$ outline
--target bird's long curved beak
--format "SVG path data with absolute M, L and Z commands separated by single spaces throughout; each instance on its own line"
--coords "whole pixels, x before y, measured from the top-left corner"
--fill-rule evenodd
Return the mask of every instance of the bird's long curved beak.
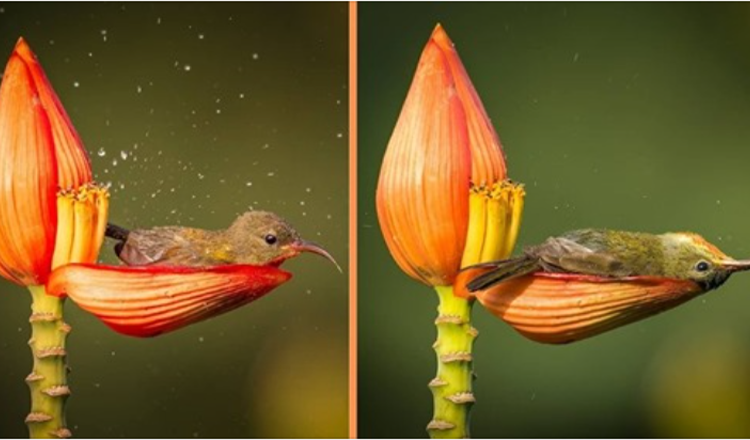
M 298 240 L 290 246 L 293 249 L 298 252 L 308 252 L 316 254 L 321 256 L 325 258 L 335 265 L 339 272 L 343 273 L 343 271 L 339 265 L 329 252 L 319 245 L 315 243 L 309 241 L 303 240 Z
M 727 269 L 733 272 L 736 272 L 750 270 L 750 260 L 725 260 L 720 264 Z

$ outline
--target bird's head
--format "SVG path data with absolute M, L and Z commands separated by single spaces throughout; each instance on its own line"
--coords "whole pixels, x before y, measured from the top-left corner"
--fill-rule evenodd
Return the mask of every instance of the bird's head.
M 341 269 L 332 256 L 322 247 L 312 242 L 302 239 L 298 233 L 289 223 L 279 216 L 273 213 L 264 211 L 249 211 L 237 218 L 227 231 L 230 243 L 237 255 L 237 262 L 245 264 L 268 265 L 279 265 L 288 259 L 296 256 L 303 252 L 310 252 L 322 256 L 330 261 L 341 271 Z
M 750 270 L 750 260 L 736 260 L 728 256 L 715 246 L 696 233 L 669 233 L 662 236 L 665 251 L 667 275 L 675 278 L 692 280 L 698 284 L 705 290 L 715 289 L 723 284 L 734 272 Z

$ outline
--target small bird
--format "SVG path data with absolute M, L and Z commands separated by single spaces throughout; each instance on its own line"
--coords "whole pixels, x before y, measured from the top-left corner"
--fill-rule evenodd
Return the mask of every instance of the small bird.
M 274 213 L 262 211 L 250 211 L 241 215 L 226 229 L 214 231 L 178 226 L 155 227 L 150 229 L 139 229 L 131 231 L 113 224 L 107 224 L 105 235 L 117 241 L 114 250 L 119 259 L 129 266 L 178 266 L 197 267 L 233 264 L 265 265 L 278 266 L 286 260 L 296 256 L 302 252 L 311 252 L 322 256 L 330 261 L 341 271 L 339 266 L 331 255 L 319 245 L 302 239 L 295 229 L 286 221 Z
M 564 344 L 588 338 L 663 312 L 722 285 L 733 273 L 750 269 L 750 260 L 735 261 L 696 233 L 669 233 L 658 235 L 644 233 L 595 229 L 583 229 L 548 239 L 540 245 L 527 248 L 521 256 L 505 260 L 485 263 L 465 268 L 460 272 L 454 285 L 456 295 L 475 298 L 490 312 L 507 323 L 524 336 L 538 342 L 553 344 Z
M 578 274 L 612 278 L 622 278 L 644 276 L 657 277 L 695 282 L 703 291 L 719 288 L 734 272 L 750 269 L 750 261 L 738 261 L 731 258 L 700 236 L 693 233 L 669 233 L 658 235 L 645 233 L 597 229 L 585 229 L 569 232 L 559 237 L 551 237 L 540 245 L 529 247 L 519 257 L 472 266 L 473 269 L 482 268 L 490 270 L 467 283 L 467 289 L 471 292 L 487 289 L 501 282 L 537 272 Z

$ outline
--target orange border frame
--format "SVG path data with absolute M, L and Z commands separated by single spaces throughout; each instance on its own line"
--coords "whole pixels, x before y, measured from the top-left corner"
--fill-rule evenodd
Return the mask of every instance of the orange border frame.
M 357 438 L 357 319 L 357 164 L 357 3 L 353 1 L 349 3 L 349 394 L 349 438 Z

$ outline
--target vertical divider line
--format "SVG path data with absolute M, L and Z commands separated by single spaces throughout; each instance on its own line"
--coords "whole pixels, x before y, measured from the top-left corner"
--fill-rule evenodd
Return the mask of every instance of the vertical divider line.
M 357 225 L 357 86 L 357 3 L 353 0 L 349 5 L 349 394 L 349 438 L 357 438 L 357 353 Z

